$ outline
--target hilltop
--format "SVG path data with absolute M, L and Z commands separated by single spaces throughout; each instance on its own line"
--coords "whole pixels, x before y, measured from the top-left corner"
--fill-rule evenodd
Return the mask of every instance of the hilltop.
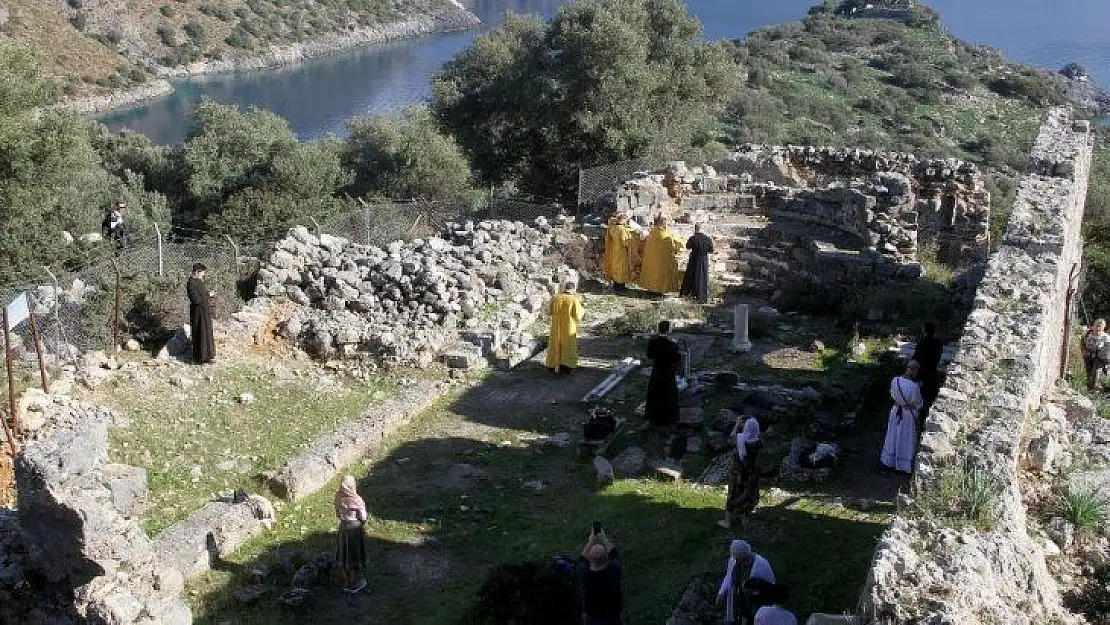
M 296 3 L 279 0 L 206 0 L 201 2 L 174 0 L 135 3 L 118 0 L 11 0 L 0 8 L 0 43 L 9 42 L 27 47 L 39 57 L 46 77 L 54 80 L 60 97 L 69 98 L 96 95 L 145 85 L 154 77 L 204 72 L 210 64 L 219 69 L 235 69 L 239 63 L 297 45 L 319 44 L 331 51 L 362 43 L 474 25 L 476 18 L 447 0 L 316 0 Z M 323 52 L 297 50 L 291 56 L 315 56 Z M 382 35 L 379 31 L 400 25 L 399 32 Z

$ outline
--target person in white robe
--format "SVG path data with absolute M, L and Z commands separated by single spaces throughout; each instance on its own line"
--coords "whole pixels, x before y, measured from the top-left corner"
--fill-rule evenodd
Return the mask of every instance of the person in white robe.
M 880 460 L 884 466 L 905 473 L 911 473 L 917 442 L 917 424 L 918 414 L 924 404 L 923 397 L 919 385 L 916 381 L 920 368 L 916 361 L 911 360 L 903 374 L 892 379 L 890 386 L 890 394 L 894 404 L 889 413 L 887 430 Z
M 726 622 L 731 623 L 735 622 L 738 611 L 742 613 L 741 606 L 736 606 L 737 589 L 741 587 L 749 580 L 760 580 L 770 585 L 775 584 L 775 576 L 769 562 L 762 556 L 753 552 L 749 543 L 743 540 L 733 540 L 730 545 L 730 557 L 727 564 L 726 575 L 721 584 L 717 598 L 717 604 L 725 603 L 725 614 Z
M 753 625 L 799 625 L 796 616 L 781 606 L 789 600 L 789 590 L 785 585 L 776 584 L 769 589 L 766 599 L 770 602 L 759 608 L 754 617 Z

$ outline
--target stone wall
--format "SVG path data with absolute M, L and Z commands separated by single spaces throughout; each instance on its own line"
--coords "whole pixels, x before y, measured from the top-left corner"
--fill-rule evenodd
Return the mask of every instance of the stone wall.
M 108 428 L 114 416 L 102 409 L 83 405 L 59 396 L 45 406 L 45 423 L 25 445 L 16 462 L 18 512 L 0 514 L 0 623 L 82 623 L 124 625 L 134 624 L 187 625 L 192 622 L 191 613 L 180 597 L 183 586 L 182 574 L 169 563 L 160 561 L 153 545 L 136 520 L 143 509 L 147 496 L 146 472 L 139 468 L 108 463 Z
M 1033 151 L 1031 172 L 1022 179 L 1002 244 L 991 258 L 945 382 L 925 424 L 916 464 L 915 494 L 935 488 L 937 476 L 948 467 L 972 466 L 1001 480 L 1000 517 L 992 532 L 926 520 L 910 499 L 902 502 L 901 510 L 880 540 L 860 605 L 867 622 L 991 623 L 1020 624 L 1079 621 L 1062 607 L 1059 592 L 1046 567 L 1042 544 L 1029 536 L 1017 467 L 1028 433 L 1036 428 L 1042 397 L 1054 387 L 1059 371 L 1069 277 L 1082 255 L 1080 228 L 1092 154 L 1092 141 L 1088 122 L 1071 120 L 1065 111 L 1055 109 L 1043 126 Z
M 439 235 L 407 242 L 398 240 L 383 248 L 358 244 L 325 234 L 317 237 L 304 228 L 293 228 L 260 271 L 256 296 L 288 300 L 297 305 L 293 314 L 283 320 L 279 331 L 317 357 L 362 356 L 387 364 L 426 366 L 449 350 L 454 356 L 449 363 L 469 368 L 479 359 L 505 355 L 508 362 L 519 349 L 536 349 L 540 344 L 526 330 L 546 307 L 550 293 L 565 273 L 554 266 L 551 255 L 557 238 L 554 228 L 542 217 L 531 224 L 500 220 L 448 224 Z
M 911 154 L 822 147 L 749 145 L 740 146 L 731 156 L 709 165 L 687 168 L 684 163 L 673 163 L 665 169 L 640 175 L 602 198 L 592 220 L 597 224 L 617 209 L 646 224 L 656 213 L 729 212 L 766 218 L 764 233 L 751 247 L 771 246 L 792 262 L 761 264 L 760 274 L 773 273 L 779 281 L 815 281 L 834 285 L 846 275 L 866 276 L 870 279 L 913 278 L 921 275 L 922 246 L 927 246 L 937 261 L 961 270 L 984 262 L 989 249 L 989 219 L 990 197 L 976 166 L 956 159 L 919 159 Z

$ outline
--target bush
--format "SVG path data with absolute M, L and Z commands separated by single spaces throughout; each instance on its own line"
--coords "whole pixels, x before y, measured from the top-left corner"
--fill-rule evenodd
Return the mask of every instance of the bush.
M 189 21 L 184 25 L 183 29 L 186 34 L 194 43 L 199 44 L 203 43 L 206 35 L 206 32 L 202 24 L 195 21 Z
M 77 11 L 70 19 L 71 25 L 76 29 L 80 31 L 84 31 L 87 23 L 87 19 L 85 13 L 82 11 Z
M 515 565 L 499 565 L 494 567 L 480 590 L 471 622 L 495 625 L 510 625 L 524 623 L 531 625 L 574 625 L 581 622 L 579 603 L 573 578 L 557 572 L 552 566 L 534 562 L 526 562 Z
M 142 271 L 122 270 L 120 284 L 120 343 L 135 339 L 149 349 L 159 348 L 175 331 L 188 321 L 188 305 L 185 291 L 186 273 L 161 277 Z M 82 317 L 83 333 L 92 343 L 107 346 L 112 345 L 115 304 L 115 276 L 110 271 L 97 282 L 95 292 L 87 299 Z M 238 286 L 238 276 L 230 271 L 210 267 L 205 283 L 219 295 L 213 301 L 213 316 L 224 319 L 237 309 L 241 303 Z
M 172 18 L 176 13 L 175 9 L 170 4 L 166 4 L 159 7 L 159 13 L 163 16 L 168 18 Z
M 998 520 L 1003 486 L 998 478 L 977 467 L 964 466 L 944 468 L 924 487 L 917 491 L 914 504 L 915 511 L 924 518 L 940 521 L 954 521 L 957 526 L 967 524 L 985 531 L 993 530 Z
M 176 34 L 172 27 L 165 25 L 157 27 L 156 32 L 163 45 L 169 46 L 171 47 L 176 45 Z
M 1096 487 L 1089 485 L 1071 483 L 1067 485 L 1062 496 L 1061 509 L 1062 515 L 1075 526 L 1079 532 L 1087 534 L 1100 532 L 1110 519 L 1110 500 Z

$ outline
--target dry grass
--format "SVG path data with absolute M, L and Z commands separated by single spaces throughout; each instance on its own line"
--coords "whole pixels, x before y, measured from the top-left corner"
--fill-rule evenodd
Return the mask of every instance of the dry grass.
M 95 84 L 88 84 L 117 74 L 121 68 L 130 69 L 132 64 L 115 50 L 96 40 L 83 35 L 72 26 L 63 13 L 37 0 L 11 0 L 4 3 L 11 16 L 0 32 L 0 41 L 6 40 L 27 46 L 39 56 L 44 76 L 51 78 L 72 78 L 78 83 L 76 96 L 96 92 Z

